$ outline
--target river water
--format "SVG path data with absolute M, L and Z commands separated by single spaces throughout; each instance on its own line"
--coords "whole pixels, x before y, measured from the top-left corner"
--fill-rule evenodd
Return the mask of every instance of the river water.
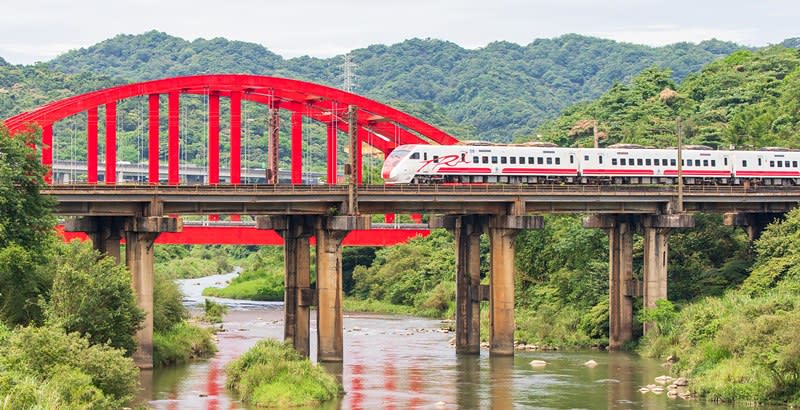
M 449 342 L 453 334 L 440 331 L 440 321 L 414 317 L 365 314 L 345 314 L 345 354 L 343 364 L 325 367 L 341 379 L 346 393 L 341 399 L 320 407 L 324 409 L 458 409 L 696 409 L 731 409 L 735 408 L 667 398 L 665 394 L 640 393 L 640 387 L 655 383 L 654 379 L 665 372 L 658 362 L 626 353 L 586 352 L 519 352 L 512 358 L 490 358 L 487 350 L 478 357 L 457 357 Z M 225 390 L 224 366 L 263 338 L 283 338 L 282 303 L 240 301 L 214 298 L 230 308 L 223 324 L 225 331 L 218 333 L 218 352 L 215 357 L 181 366 L 142 373 L 141 401 L 156 409 L 249 409 Z M 236 273 L 179 281 L 187 305 L 194 310 L 203 299 L 201 289 L 210 286 L 224 286 Z M 529 363 L 533 360 L 544 360 L 548 364 L 542 368 L 532 368 Z M 315 324 L 312 312 L 312 357 L 315 357 Z M 582 365 L 591 358 L 599 364 L 594 369 Z

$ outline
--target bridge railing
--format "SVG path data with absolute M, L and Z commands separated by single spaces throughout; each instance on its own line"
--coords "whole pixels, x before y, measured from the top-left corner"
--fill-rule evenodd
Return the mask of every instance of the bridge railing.
M 561 185 L 551 184 L 547 185 L 483 184 L 464 185 L 448 184 L 410 185 L 358 185 L 358 191 L 368 193 L 442 193 L 473 194 L 492 193 L 527 194 L 544 193 L 585 194 L 642 193 L 677 194 L 677 186 L 635 185 Z M 221 184 L 213 185 L 167 185 L 125 184 L 121 183 L 112 185 L 74 184 L 59 184 L 45 190 L 72 191 L 130 191 L 191 192 L 209 192 L 222 191 L 226 192 L 291 193 L 338 193 L 345 194 L 349 191 L 347 185 L 244 184 L 240 185 Z M 684 192 L 688 194 L 754 194 L 795 193 L 800 192 L 800 187 L 754 186 L 700 185 L 684 187 Z

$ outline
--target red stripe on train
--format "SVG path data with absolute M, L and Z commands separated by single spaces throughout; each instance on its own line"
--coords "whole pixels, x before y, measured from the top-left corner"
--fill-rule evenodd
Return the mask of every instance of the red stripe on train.
M 542 168 L 504 168 L 502 171 L 503 174 L 564 174 L 577 175 L 577 169 L 564 169 Z
M 731 176 L 731 171 L 727 171 L 699 170 L 691 170 L 683 169 L 681 173 L 685 176 Z M 677 176 L 678 172 L 677 170 L 665 170 L 663 175 Z
M 653 175 L 654 171 L 650 169 L 584 169 L 581 174 L 588 175 L 648 175 Z
M 434 172 L 451 173 L 491 173 L 491 168 L 478 168 L 456 167 L 441 167 Z
M 787 172 L 785 171 L 737 171 L 735 176 L 777 176 L 796 177 L 800 177 L 800 172 L 794 171 Z

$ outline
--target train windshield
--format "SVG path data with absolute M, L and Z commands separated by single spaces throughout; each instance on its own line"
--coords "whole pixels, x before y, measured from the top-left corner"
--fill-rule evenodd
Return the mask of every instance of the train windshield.
M 388 159 L 394 158 L 398 159 L 403 157 L 407 155 L 410 151 L 411 150 L 401 149 L 395 149 L 397 150 L 393 150 L 387 158 Z

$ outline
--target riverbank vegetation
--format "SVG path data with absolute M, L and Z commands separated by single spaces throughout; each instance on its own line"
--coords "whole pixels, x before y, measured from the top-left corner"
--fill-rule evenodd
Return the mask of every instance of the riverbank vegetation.
M 673 371 L 691 377 L 691 388 L 701 396 L 714 400 L 756 403 L 785 402 L 800 406 L 800 334 L 797 330 L 800 325 L 800 226 L 800 212 L 796 209 L 788 214 L 785 221 L 771 225 L 756 243 L 756 260 L 749 276 L 739 288 L 730 290 L 719 296 L 705 297 L 688 304 L 676 306 L 670 302 L 661 302 L 655 309 L 645 311 L 642 320 L 654 320 L 656 328 L 643 339 L 641 349 L 644 354 L 663 359 L 671 355 L 675 361 Z
M 247 256 L 251 251 L 248 247 L 227 245 L 160 245 L 156 247 L 154 260 L 156 272 L 162 273 L 170 278 L 179 279 L 196 278 L 231 272 L 241 259 Z
M 317 406 L 342 394 L 342 389 L 334 377 L 299 354 L 288 344 L 269 339 L 260 341 L 256 345 L 226 367 L 227 387 L 236 393 L 244 402 L 257 407 L 274 408 L 305 407 Z
M 283 250 L 279 247 L 263 247 L 257 251 L 252 253 L 239 262 L 243 269 L 242 273 L 235 277 L 228 286 L 221 288 L 210 287 L 203 290 L 203 295 L 216 297 L 265 301 L 283 301 L 283 271 L 284 267 L 283 258 Z

